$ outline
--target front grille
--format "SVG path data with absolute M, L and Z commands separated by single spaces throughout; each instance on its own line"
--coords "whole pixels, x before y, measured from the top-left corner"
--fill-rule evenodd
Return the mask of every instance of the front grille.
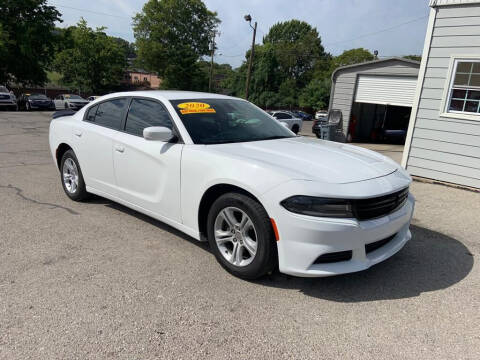
M 353 211 L 356 218 L 360 220 L 366 220 L 388 215 L 403 206 L 408 197 L 409 189 L 406 188 L 402 190 L 388 195 L 379 197 L 366 199 L 356 200 L 353 201 Z
M 352 256 L 352 252 L 350 249 L 349 251 L 345 251 L 329 253 L 324 254 L 320 256 L 315 260 L 314 264 L 321 264 L 338 262 L 343 261 L 347 261 L 351 260 Z
M 367 254 L 376 250 L 390 242 L 396 235 L 396 234 L 393 235 L 387 238 L 371 243 L 365 245 L 365 250 Z
M 0 95 L 0 99 L 10 99 L 10 95 Z

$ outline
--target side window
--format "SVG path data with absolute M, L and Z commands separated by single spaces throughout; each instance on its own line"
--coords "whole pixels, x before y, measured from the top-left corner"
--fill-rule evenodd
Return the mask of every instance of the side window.
M 98 105 L 94 122 L 99 125 L 115 129 L 120 129 L 122 121 L 122 117 L 125 106 L 127 102 L 126 97 L 121 99 L 116 99 L 108 101 L 103 102 Z
M 275 117 L 278 119 L 289 119 L 292 117 L 288 115 L 289 114 L 283 113 L 277 113 Z
M 168 112 L 163 105 L 155 101 L 143 99 L 133 99 L 127 117 L 125 131 L 128 133 L 139 136 L 143 136 L 143 129 L 147 127 L 156 126 L 163 126 L 172 129 L 173 125 Z
M 91 122 L 95 122 L 95 117 L 98 107 L 98 105 L 94 106 L 89 109 L 88 108 L 87 114 L 85 118 L 85 120 Z

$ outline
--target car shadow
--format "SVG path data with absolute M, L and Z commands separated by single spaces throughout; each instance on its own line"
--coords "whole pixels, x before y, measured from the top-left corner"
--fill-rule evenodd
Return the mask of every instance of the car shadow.
M 250 283 L 262 286 L 295 290 L 312 297 L 339 302 L 363 302 L 414 297 L 426 292 L 444 289 L 454 285 L 466 277 L 470 272 L 474 263 L 474 257 L 467 247 L 459 241 L 441 233 L 418 226 L 411 225 L 412 238 L 401 251 L 389 259 L 367 270 L 355 273 L 323 278 L 301 278 L 282 274 L 276 271 L 272 274 Z M 123 212 L 173 234 L 189 242 L 205 251 L 211 252 L 207 242 L 201 242 L 162 222 L 124 206 L 99 197 L 94 197 L 90 202 L 101 204 L 113 209 Z
M 339 302 L 363 302 L 414 297 L 426 292 L 439 290 L 447 288 L 459 282 L 467 276 L 473 267 L 474 261 L 473 255 L 466 246 L 459 241 L 443 234 L 422 227 L 411 225 L 412 238 L 401 251 L 389 259 L 365 271 L 326 278 L 299 278 L 277 273 L 255 282 L 260 285 L 278 288 L 295 289 L 309 296 Z

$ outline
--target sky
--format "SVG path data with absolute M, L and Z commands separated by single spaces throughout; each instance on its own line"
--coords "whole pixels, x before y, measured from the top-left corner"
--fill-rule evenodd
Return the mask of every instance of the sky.
M 263 37 L 274 23 L 296 19 L 304 21 L 317 28 L 326 51 L 337 56 L 345 50 L 362 47 L 371 51 L 378 50 L 381 57 L 421 54 L 425 36 L 429 13 L 428 0 L 203 0 L 208 9 L 217 12 L 221 22 L 219 29 L 220 35 L 217 39 L 217 48 L 215 61 L 219 63 L 228 63 L 235 67 L 239 66 L 245 58 L 245 52 L 251 46 L 252 31 L 243 16 L 249 13 L 258 24 L 256 43 L 261 43 Z M 62 15 L 63 22 L 60 27 L 74 25 L 82 16 L 90 27 L 106 26 L 108 35 L 120 37 L 132 42 L 134 41 L 131 18 L 142 9 L 145 0 L 48 0 L 49 4 L 57 6 Z

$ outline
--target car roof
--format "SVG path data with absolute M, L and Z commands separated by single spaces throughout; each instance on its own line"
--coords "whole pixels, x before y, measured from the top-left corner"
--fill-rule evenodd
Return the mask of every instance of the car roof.
M 230 99 L 245 100 L 225 95 L 202 92 L 185 91 L 169 90 L 150 90 L 148 91 L 142 91 L 120 92 L 109 94 L 103 97 L 103 99 L 111 98 L 121 96 L 151 97 L 163 100 L 175 100 L 198 99 Z

